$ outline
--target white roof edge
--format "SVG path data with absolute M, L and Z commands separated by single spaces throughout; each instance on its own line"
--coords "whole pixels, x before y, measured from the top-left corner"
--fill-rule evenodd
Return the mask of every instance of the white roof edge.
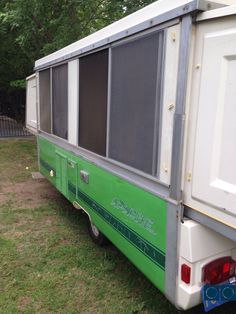
M 36 69 L 45 67 L 52 63 L 56 63 L 73 57 L 73 53 L 77 52 L 77 55 L 84 53 L 83 48 L 87 51 L 97 48 L 94 44 L 102 41 L 104 42 L 100 46 L 110 43 L 109 38 L 127 30 L 148 22 L 153 19 L 156 19 L 156 23 L 151 24 L 156 25 L 165 22 L 160 18 L 164 15 L 168 15 L 168 12 L 172 12 L 172 16 L 170 13 L 169 19 L 176 18 L 199 8 L 207 8 L 207 5 L 218 6 L 224 5 L 226 0 L 214 0 L 210 1 L 206 0 L 159 0 L 147 6 L 142 9 L 119 20 L 92 34 L 61 49 L 36 61 L 35 66 Z M 165 16 L 166 22 L 168 18 Z M 179 8 L 179 12 L 174 12 L 178 10 Z M 150 28 L 150 24 L 148 24 Z
M 26 77 L 25 81 L 26 80 L 29 80 L 35 77 L 36 75 L 36 73 L 31 74 L 30 76 Z
M 236 15 L 236 3 L 235 5 L 231 5 L 226 7 L 221 8 L 210 11 L 204 12 L 199 14 L 197 18 L 197 22 L 200 22 L 205 20 L 212 19 L 220 17 L 228 16 L 232 15 Z

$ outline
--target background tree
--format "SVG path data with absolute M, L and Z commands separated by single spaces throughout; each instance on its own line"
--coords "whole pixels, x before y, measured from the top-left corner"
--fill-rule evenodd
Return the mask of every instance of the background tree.
M 4 106 L 4 111 L 15 111 L 17 115 L 20 111 L 24 109 L 25 98 L 24 81 L 25 77 L 33 72 L 34 62 L 38 59 L 75 41 L 129 14 L 154 1 L 155 0 L 29 0 L 0 0 L 0 56 L 1 60 L 0 67 L 0 111 Z

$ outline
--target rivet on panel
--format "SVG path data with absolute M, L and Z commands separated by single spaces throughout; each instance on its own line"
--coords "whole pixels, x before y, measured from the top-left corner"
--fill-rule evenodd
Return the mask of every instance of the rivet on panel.
M 189 5 L 188 4 L 184 6 L 183 11 L 186 11 L 186 13 L 189 9 Z
M 192 178 L 192 174 L 193 173 L 189 172 L 187 174 L 187 181 L 190 182 Z
M 54 171 L 52 169 L 50 172 L 50 176 L 53 177 L 54 177 Z
M 176 34 L 177 33 L 173 32 L 171 34 L 172 41 L 175 42 L 176 40 Z
M 172 103 L 168 105 L 168 110 L 170 111 L 175 108 L 175 104 L 173 103 Z
M 197 64 L 196 67 L 196 69 L 199 69 L 201 65 L 199 64 Z
M 165 162 L 163 165 L 164 172 L 168 173 L 166 172 L 168 172 L 168 168 Z

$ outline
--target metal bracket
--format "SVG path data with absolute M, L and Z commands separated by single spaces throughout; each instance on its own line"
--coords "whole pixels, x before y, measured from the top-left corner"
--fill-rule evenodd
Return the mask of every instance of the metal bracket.
M 83 182 L 87 184 L 89 183 L 89 173 L 83 170 L 81 170 L 80 173 L 80 177 Z

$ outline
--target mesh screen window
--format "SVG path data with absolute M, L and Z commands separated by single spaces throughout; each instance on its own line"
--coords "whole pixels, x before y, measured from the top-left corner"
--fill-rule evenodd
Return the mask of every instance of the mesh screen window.
M 40 111 L 40 129 L 48 133 L 51 133 L 51 104 L 50 97 L 51 93 L 50 88 L 50 69 L 49 69 L 39 72 L 39 91 Z
M 79 69 L 79 146 L 103 156 L 106 156 L 106 149 L 107 103 L 108 68 L 108 51 L 107 49 L 80 58 Z
M 68 136 L 68 68 L 67 64 L 63 64 L 52 69 L 52 100 L 53 122 L 53 134 L 66 140 Z
M 163 32 L 158 32 L 144 37 L 139 38 L 112 48 L 112 53 L 111 58 L 112 62 L 110 114 L 109 157 L 125 164 L 152 175 L 156 175 L 157 169 L 160 105 L 163 44 Z

